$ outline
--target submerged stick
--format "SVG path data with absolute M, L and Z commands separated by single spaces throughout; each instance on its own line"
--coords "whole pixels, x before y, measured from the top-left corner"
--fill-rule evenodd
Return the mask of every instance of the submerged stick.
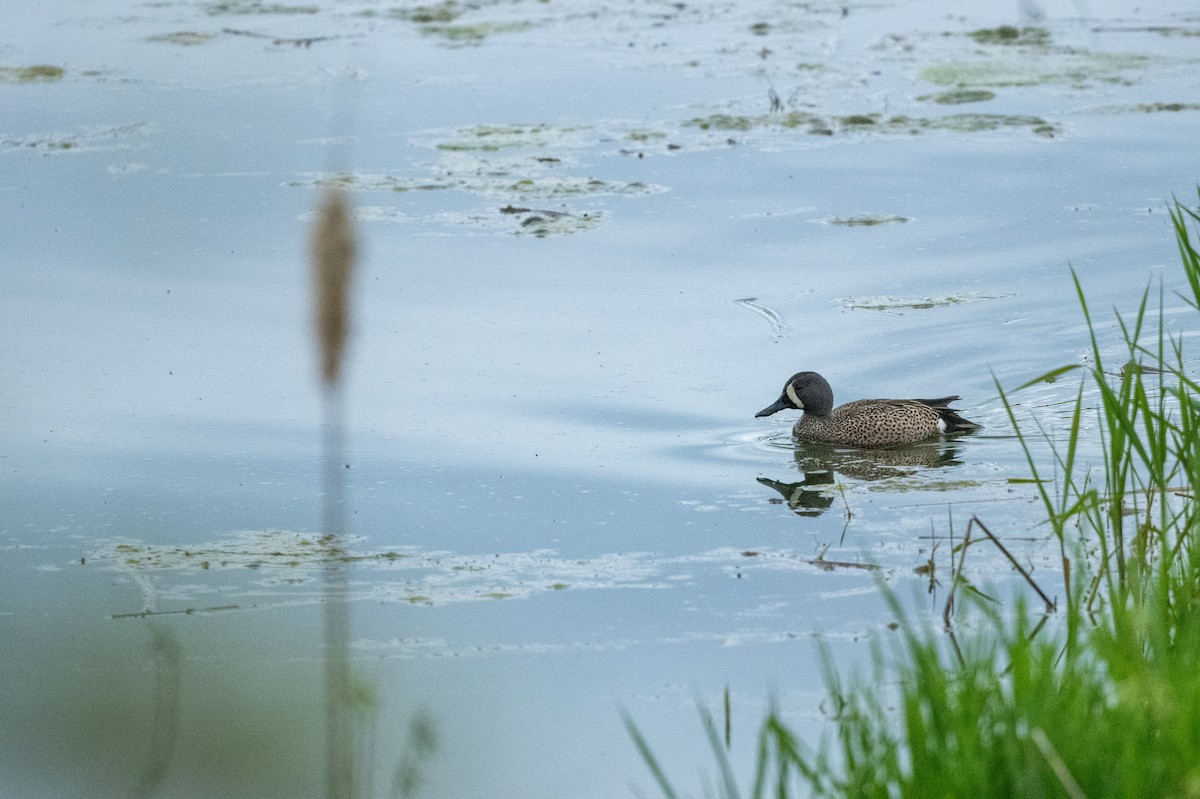
M 972 523 L 968 523 L 962 543 L 957 570 L 952 563 L 951 570 L 951 585 L 943 611 L 944 628 L 948 631 L 952 630 L 951 616 L 954 611 L 957 588 L 962 578 L 966 555 L 970 544 L 971 537 Z M 950 553 L 953 562 L 953 546 Z
M 1056 611 L 1056 603 L 1050 599 L 1028 572 L 977 516 L 972 516 L 971 524 L 977 524 L 992 542 L 1009 561 L 1012 566 L 1020 573 L 1025 580 L 1035 591 L 1043 601 L 1048 613 Z

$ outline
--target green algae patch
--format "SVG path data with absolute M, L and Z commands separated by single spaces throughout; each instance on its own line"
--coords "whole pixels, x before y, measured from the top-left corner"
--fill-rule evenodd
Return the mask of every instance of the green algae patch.
M 141 570 L 160 570 L 242 568 L 256 569 L 271 568 L 291 569 L 327 563 L 332 560 L 345 560 L 349 557 L 344 549 L 328 546 L 328 540 L 318 535 L 276 530 L 237 532 L 224 540 L 184 546 L 161 546 L 128 542 L 119 542 L 92 555 L 91 559 L 97 561 L 116 561 L 126 567 Z M 374 557 L 386 559 L 387 552 Z
M 440 4 L 419 5 L 409 8 L 400 7 L 389 9 L 385 14 L 392 17 L 420 24 L 446 24 L 454 21 L 461 15 L 462 10 L 458 3 L 449 0 Z
M 844 129 L 850 131 L 873 131 L 883 134 L 919 134 L 925 132 L 950 132 L 969 133 L 1026 129 L 1038 136 L 1052 137 L 1059 132 L 1059 127 L 1040 117 L 1029 115 L 962 113 L 936 117 L 910 117 L 902 114 L 886 117 L 877 114 L 843 117 L 838 119 Z
M 494 22 L 486 21 L 470 24 L 427 24 L 420 27 L 421 33 L 427 36 L 439 38 L 451 45 L 471 45 L 478 44 L 493 36 L 521 32 L 532 28 L 535 23 L 525 20 L 509 22 Z
M 746 131 L 764 123 L 769 117 L 764 116 L 754 117 L 723 114 L 715 114 L 707 117 L 691 119 L 683 124 L 700 128 L 701 130 Z
M 667 139 L 667 134 L 662 131 L 646 129 L 635 129 L 626 131 L 625 136 L 628 140 L 638 142 L 647 142 Z
M 1036 135 L 1046 137 L 1054 137 L 1059 131 L 1059 127 L 1039 117 L 1022 115 L 986 114 L 954 114 L 939 118 L 928 118 L 920 121 L 925 129 L 964 132 L 978 132 L 1025 128 Z
M 1050 41 L 1050 34 L 1046 29 L 1033 27 L 1017 28 L 1013 26 L 1001 26 L 996 28 L 980 29 L 967 34 L 978 43 L 988 45 L 1002 45 L 1047 46 Z
M 931 100 L 936 103 L 944 105 L 957 105 L 989 101 L 995 98 L 995 93 L 989 90 L 981 89 L 957 89 L 930 96 L 921 97 L 917 100 Z
M 1200 103 L 1168 103 L 1154 102 L 1156 103 L 1138 104 L 1131 107 L 1130 110 L 1139 113 L 1149 113 L 1172 112 L 1193 111 L 1200 110 Z
M 439 142 L 434 146 L 439 150 L 454 152 L 493 152 L 506 149 L 558 146 L 567 144 L 573 136 L 585 130 L 585 127 L 565 127 L 542 124 L 514 125 L 480 125 L 458 129 L 451 140 Z
M 939 85 L 1007 87 L 1014 86 L 1035 86 L 1053 79 L 1053 74 L 1040 69 L 1038 65 L 1021 62 L 971 61 L 939 64 L 928 67 L 919 74 L 921 79 Z
M 29 149 L 52 153 L 124 149 L 130 149 L 138 147 L 136 140 L 148 134 L 149 126 L 141 122 L 127 125 L 98 127 L 74 132 L 35 133 L 19 138 L 7 138 L 0 134 L 0 152 L 21 149 Z
M 17 84 L 42 83 L 56 82 L 62 79 L 66 71 L 61 67 L 50 65 L 34 65 L 26 67 L 0 67 L 0 83 Z
M 867 491 L 886 493 L 904 493 L 910 491 L 924 492 L 928 491 L 945 492 L 952 492 L 985 487 L 987 483 L 977 480 L 948 480 L 944 481 L 930 480 L 923 474 L 918 475 L 911 474 L 896 476 L 876 482 L 868 483 L 865 487 Z
M 289 185 L 300 186 L 314 186 L 342 188 L 348 191 L 385 191 L 400 192 L 442 190 L 457 188 L 455 181 L 422 179 L 376 173 L 343 172 L 325 175 L 306 180 L 294 181 Z
M 850 310 L 865 310 L 899 314 L 911 311 L 925 310 L 953 306 L 973 302 L 998 299 L 1010 296 L 1011 294 L 978 292 L 965 292 L 961 293 L 919 298 L 910 298 L 887 296 L 861 297 L 848 297 L 840 300 L 841 305 Z
M 843 126 L 850 127 L 875 126 L 880 122 L 881 116 L 877 114 L 857 114 L 838 117 L 838 120 Z
M 860 215 L 849 217 L 836 217 L 823 220 L 826 224 L 849 227 L 875 226 L 892 223 L 907 223 L 911 218 L 895 215 Z
M 889 117 L 878 126 L 879 132 L 919 134 L 926 132 L 947 132 L 970 133 L 1025 129 L 1037 136 L 1052 138 L 1060 133 L 1059 126 L 1040 117 L 1028 115 L 961 113 L 937 117 L 912 117 L 901 115 Z
M 258 2 L 254 0 L 222 0 L 218 2 L 211 2 L 204 5 L 204 9 L 206 13 L 213 16 L 222 15 L 308 15 L 317 14 L 320 9 L 315 5 L 290 5 Z
M 1173 26 L 1164 26 L 1157 29 L 1156 32 L 1163 37 L 1200 37 L 1200 29 L 1190 28 L 1185 28 Z
M 774 113 L 750 116 L 720 113 L 702 117 L 698 117 L 685 121 L 684 125 L 706 131 L 717 131 L 744 132 L 759 128 L 774 127 L 788 129 L 807 127 L 810 133 L 827 135 L 831 132 L 827 118 L 805 112 L 794 111 L 786 113 Z
M 595 228 L 605 221 L 604 215 L 596 212 L 587 212 L 579 214 L 551 211 L 527 210 L 520 215 L 521 222 L 512 232 L 516 235 L 526 235 L 540 238 L 584 232 Z
M 1200 110 L 1200 103 L 1190 102 L 1153 102 L 1133 104 L 1106 106 L 1091 109 L 1092 113 L 1109 115 L 1138 113 L 1143 114 L 1166 113 L 1178 113 Z
M 930 66 L 920 72 L 919 77 L 931 83 L 960 88 L 987 88 L 1033 86 L 1060 84 L 1081 88 L 1097 84 L 1132 84 L 1132 75 L 1146 68 L 1150 61 L 1148 55 L 1101 53 L 1075 50 L 1062 50 L 1047 54 L 1043 59 L 989 59 L 942 63 Z
M 500 188 L 499 193 L 519 197 L 559 198 L 600 195 L 636 195 L 654 193 L 662 189 L 639 181 L 628 182 L 571 176 L 554 176 L 538 178 L 523 178 Z M 485 193 L 496 193 L 495 188 L 485 188 Z
M 204 44 L 216 38 L 217 34 L 213 33 L 189 31 L 180 31 L 171 33 L 149 36 L 146 40 L 150 42 L 173 44 L 186 47 Z
M 749 555 L 742 549 L 728 547 L 667 559 L 654 552 L 625 552 L 565 557 L 550 549 L 508 552 L 461 552 L 405 546 L 383 551 L 362 548 L 363 538 L 337 538 L 279 529 L 227 533 L 194 545 L 158 544 L 135 540 L 101 541 L 85 561 L 91 565 L 130 575 L 149 591 L 146 609 L 112 617 L 125 618 L 235 610 L 254 611 L 322 601 L 312 590 L 329 568 L 350 563 L 354 578 L 347 583 L 345 600 L 423 607 L 504 599 L 516 600 L 586 590 L 670 590 L 678 584 L 673 576 L 690 563 L 740 566 Z M 758 550 L 751 553 L 755 558 L 792 560 L 798 556 L 787 550 Z
M 485 163 L 465 162 L 445 164 L 436 179 L 411 178 L 386 174 L 345 172 L 317 176 L 307 180 L 295 181 L 290 185 L 309 186 L 335 186 L 351 191 L 387 191 L 398 192 L 457 189 L 480 195 L 518 200 L 532 198 L 564 198 L 603 195 L 641 195 L 664 191 L 663 187 L 638 181 L 628 182 L 570 175 L 531 175 L 519 178 L 517 172 L 536 173 L 539 165 L 523 163 L 490 165 Z
M 443 164 L 440 177 L 434 181 L 375 173 L 338 173 L 319 175 L 289 184 L 297 186 L 336 186 L 349 191 L 401 192 L 454 189 L 489 198 L 500 198 L 508 202 L 503 207 L 466 212 L 439 211 L 411 216 L 397 208 L 360 207 L 359 221 L 415 222 L 438 225 L 466 226 L 503 233 L 541 238 L 585 232 L 594 229 L 607 221 L 607 214 L 592 209 L 581 211 L 567 205 L 579 204 L 596 195 L 617 195 L 634 196 L 665 191 L 663 187 L 637 181 L 627 182 L 568 175 L 537 173 L 542 165 L 528 159 L 509 162 L 500 161 L 490 166 L 485 162 L 454 160 Z M 533 206 L 537 201 L 558 200 L 564 205 L 551 209 Z M 509 172 L 523 169 L 529 176 L 517 177 Z
M 761 128 L 804 129 L 808 134 L 831 136 L 839 132 L 856 134 L 873 133 L 883 135 L 918 134 L 931 131 L 962 132 L 980 132 L 1024 128 L 1039 136 L 1052 137 L 1059 132 L 1058 126 L 1042 118 L 1029 115 L 985 114 L 972 113 L 954 114 L 941 117 L 912 117 L 905 115 L 886 116 L 878 113 L 852 114 L 827 118 L 804 112 L 793 112 L 786 114 L 766 114 L 758 116 L 741 116 L 722 114 L 688 120 L 683 124 L 707 131 L 746 132 Z

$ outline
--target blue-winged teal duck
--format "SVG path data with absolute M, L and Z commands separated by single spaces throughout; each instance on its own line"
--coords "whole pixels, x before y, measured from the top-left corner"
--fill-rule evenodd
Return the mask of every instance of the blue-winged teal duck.
M 861 448 L 882 448 L 911 444 L 941 435 L 977 429 L 979 425 L 962 417 L 947 405 L 958 400 L 958 395 L 935 399 L 914 399 L 902 400 L 880 399 L 858 400 L 833 408 L 833 393 L 829 384 L 820 374 L 813 372 L 799 372 L 788 379 L 778 400 L 757 413 L 755 417 L 764 417 L 785 409 L 800 409 L 804 413 L 794 426 L 793 435 L 797 440 Z

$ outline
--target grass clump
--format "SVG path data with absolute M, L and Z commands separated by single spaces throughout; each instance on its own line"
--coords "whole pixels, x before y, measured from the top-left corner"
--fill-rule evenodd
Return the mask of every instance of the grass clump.
M 1107 370 L 1111 349 L 1101 343 L 1078 279 L 1074 282 L 1091 336 L 1091 357 L 1076 397 L 1066 439 L 1045 437 L 1052 469 L 1039 464 L 1038 441 L 1020 428 L 1013 406 L 1001 390 L 1062 558 L 1065 601 L 1033 610 L 1019 600 L 1009 611 L 976 599 L 963 603 L 954 621 L 947 605 L 945 634 L 905 609 L 893 594 L 884 593 L 898 621 L 896 635 L 874 641 L 870 672 L 843 677 L 826 652 L 823 675 L 830 695 L 833 729 L 816 748 L 802 741 L 777 712 L 771 712 L 759 731 L 751 796 L 882 797 L 1187 797 L 1200 795 L 1200 505 L 1200 385 L 1190 375 L 1182 338 L 1164 329 L 1161 297 L 1157 325 L 1151 324 L 1147 290 L 1132 317 L 1118 315 L 1123 369 Z M 1171 217 L 1189 291 L 1181 298 L 1200 315 L 1200 255 L 1193 237 L 1200 215 L 1176 201 Z M 1102 465 L 1083 465 L 1084 417 L 1096 397 Z M 666 796 L 676 795 L 647 745 L 634 729 L 634 740 Z M 724 749 L 714 746 L 723 778 L 718 795 L 741 796 Z M 1074 363 L 1037 378 L 1017 390 L 1084 368 Z M 969 589 L 960 565 L 953 586 Z M 969 616 L 971 632 L 953 633 Z

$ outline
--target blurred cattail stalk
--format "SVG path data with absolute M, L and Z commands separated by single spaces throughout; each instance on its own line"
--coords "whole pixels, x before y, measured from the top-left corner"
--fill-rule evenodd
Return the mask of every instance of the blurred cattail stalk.
M 352 217 L 344 192 L 332 188 L 325 193 L 315 219 L 311 240 L 314 292 L 314 324 L 323 393 L 324 431 L 324 519 L 323 542 L 328 559 L 324 573 L 324 612 L 326 719 L 326 796 L 330 799 L 351 799 L 355 793 L 353 709 L 348 650 L 350 620 L 349 615 L 345 553 L 344 482 L 343 408 L 342 373 L 351 324 L 350 295 L 356 249 Z
M 356 252 L 356 245 L 352 220 L 348 202 L 340 189 L 327 189 L 317 214 L 312 236 L 312 253 L 315 305 L 315 327 L 320 357 L 322 379 L 327 386 L 339 383 L 342 363 L 349 334 L 349 292 Z

